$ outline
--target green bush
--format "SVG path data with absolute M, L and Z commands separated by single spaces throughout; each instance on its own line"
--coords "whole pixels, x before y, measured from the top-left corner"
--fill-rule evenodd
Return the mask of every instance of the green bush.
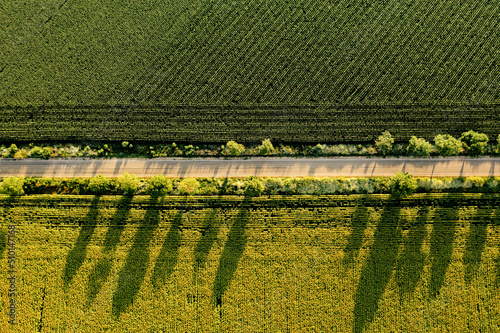
M 114 189 L 113 182 L 112 180 L 108 178 L 103 175 L 99 175 L 94 177 L 89 180 L 88 187 L 92 194 L 103 194 Z
M 299 194 L 299 188 L 298 184 L 299 182 L 299 178 L 295 178 L 291 177 L 293 178 L 285 178 L 283 182 L 283 186 L 281 190 L 282 193 L 285 194 L 292 195 Z
M 393 194 L 400 196 L 404 196 L 409 195 L 415 192 L 418 187 L 416 178 L 415 180 L 411 174 L 398 172 L 391 178 L 390 187 Z
M 461 139 L 457 139 L 448 134 L 444 135 L 439 135 L 435 136 L 434 140 L 435 144 L 435 148 L 437 152 L 440 156 L 452 156 L 460 154 L 463 150 Z
M 267 155 L 271 154 L 274 150 L 274 148 L 270 140 L 268 139 L 264 139 L 266 140 L 262 141 L 262 145 L 258 147 L 260 155 Z
M 338 145 L 334 145 L 330 148 L 330 152 L 334 155 L 349 155 L 349 149 L 347 145 L 343 144 L 336 144 Z
M 245 146 L 234 141 L 228 141 L 226 145 L 224 151 L 224 155 L 234 156 L 238 156 L 242 154 L 245 150 Z
M 263 182 L 264 182 L 264 189 L 265 187 L 264 193 L 267 194 L 272 195 L 281 194 L 280 190 L 281 190 L 284 184 L 282 178 L 265 178 Z
M 156 196 L 163 196 L 171 192 L 173 188 L 172 181 L 168 178 L 162 175 L 157 175 L 153 177 L 148 181 L 148 185 L 146 189 L 146 193 L 149 195 Z
M 10 147 L 5 149 L 5 151 L 2 155 L 2 157 L 8 158 L 12 158 L 18 151 L 18 149 L 16 145 L 12 143 Z
M 385 130 L 379 138 L 375 141 L 375 145 L 377 148 L 378 152 L 383 154 L 384 155 L 388 154 L 392 149 L 393 143 L 394 145 L 394 140 L 390 132 L 386 131 Z
M 87 194 L 89 191 L 88 185 L 90 181 L 90 179 L 86 178 L 74 177 L 76 178 L 72 178 L 66 179 L 62 181 L 62 185 L 64 186 L 64 191 L 70 194 Z
M 125 195 L 134 195 L 136 192 L 140 185 L 140 181 L 139 179 L 136 175 L 126 172 L 118 178 L 119 184 L 120 189 L 124 192 Z
M 10 195 L 23 195 L 24 193 L 23 184 L 24 186 L 24 178 L 22 177 L 8 177 L 3 179 L 3 181 L 0 185 L 0 193 Z
M 314 177 L 302 177 L 296 179 L 297 189 L 298 194 L 306 194 L 310 195 L 315 194 L 319 194 L 321 188 L 319 185 L 320 182 L 318 178 Z
M 188 156 L 190 156 L 194 154 L 195 150 L 194 146 L 192 145 L 188 145 L 184 147 L 185 151 L 185 155 Z
M 462 134 L 460 138 L 463 144 L 463 146 L 466 150 L 466 152 L 472 156 L 476 156 L 484 154 L 485 149 L 489 140 L 486 134 L 475 132 L 471 130 Z
M 186 178 L 179 182 L 177 186 L 180 195 L 194 195 L 199 193 L 200 185 L 200 183 L 194 178 Z
M 375 189 L 374 182 L 371 178 L 357 178 L 358 188 L 358 193 L 364 193 L 369 194 L 374 193 Z
M 28 152 L 27 150 L 23 148 L 24 149 L 19 149 L 14 155 L 13 157 L 16 159 L 22 159 L 27 157 L 28 156 Z
M 416 136 L 412 136 L 410 140 L 409 145 L 406 149 L 409 154 L 413 156 L 429 156 L 433 149 L 433 145 L 422 138 L 417 138 Z
M 44 147 L 44 148 L 37 146 L 36 146 L 31 149 L 30 154 L 31 157 L 36 158 L 49 159 L 52 153 L 52 148 L 50 147 Z
M 373 193 L 390 193 L 391 191 L 391 187 L 392 177 L 382 176 L 379 176 L 375 177 L 371 177 L 370 179 L 373 186 Z
M 245 195 L 252 196 L 260 196 L 263 192 L 265 188 L 263 183 L 261 179 L 257 178 L 254 176 L 248 176 L 245 180 Z
M 316 156 L 323 156 L 324 154 L 324 146 L 320 145 L 322 144 L 317 144 L 317 145 L 311 148 L 310 150 L 310 154 Z

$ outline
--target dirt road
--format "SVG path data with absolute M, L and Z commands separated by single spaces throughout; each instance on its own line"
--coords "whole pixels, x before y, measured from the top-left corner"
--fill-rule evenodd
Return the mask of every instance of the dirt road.
M 478 158 L 460 157 L 438 158 L 362 158 L 356 157 L 348 158 L 263 158 L 235 159 L 195 158 L 117 159 L 63 159 L 41 160 L 30 159 L 18 160 L 0 160 L 0 178 L 13 175 L 22 176 L 57 177 L 90 177 L 100 174 L 110 177 L 116 177 L 127 172 L 143 177 L 147 177 L 161 174 L 171 177 L 245 177 L 249 175 L 262 176 L 390 176 L 397 172 L 407 172 L 415 176 L 500 176 L 500 158 Z

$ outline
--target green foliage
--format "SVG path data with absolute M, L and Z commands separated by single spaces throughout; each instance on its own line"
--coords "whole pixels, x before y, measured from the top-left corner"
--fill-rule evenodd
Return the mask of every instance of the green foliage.
M 178 183 L 177 188 L 177 189 L 181 195 L 194 195 L 199 193 L 200 189 L 200 183 L 194 178 L 185 178 Z
M 52 148 L 50 147 L 44 147 L 36 146 L 31 149 L 30 154 L 31 157 L 36 158 L 49 159 L 52 153 Z
M 274 152 L 274 148 L 270 140 L 271 139 L 264 139 L 266 140 L 262 141 L 262 145 L 258 147 L 260 155 L 268 155 Z
M 497 147 L 495 151 L 495 153 L 499 154 L 500 152 L 500 133 L 497 138 Z
M 483 154 L 489 140 L 487 135 L 482 133 L 478 133 L 474 131 L 470 130 L 470 131 L 462 133 L 460 138 L 467 153 L 473 156 L 477 156 Z
M 407 155 L 407 144 L 401 143 L 398 143 L 394 144 L 392 149 L 391 151 L 391 155 Z
M 280 194 L 284 184 L 284 178 L 279 178 L 265 177 L 267 178 L 263 178 L 264 188 L 264 193 L 266 194 L 273 195 Z
M 22 159 L 28 157 L 28 152 L 27 150 L 23 148 L 24 149 L 19 149 L 14 155 L 13 157 L 16 159 Z
M 263 192 L 265 188 L 263 183 L 261 179 L 257 178 L 254 176 L 248 176 L 245 180 L 245 194 L 249 196 L 260 196 Z
M 379 153 L 386 155 L 391 152 L 394 142 L 394 140 L 390 132 L 386 131 L 379 136 L 375 142 L 375 146 L 377 147 Z
M 410 140 L 409 146 L 407 148 L 408 153 L 413 156 L 429 156 L 433 149 L 433 148 L 432 144 L 426 141 L 425 139 L 421 138 L 416 139 L 418 138 L 416 136 L 412 136 Z
M 242 154 L 245 150 L 245 146 L 234 141 L 228 141 L 226 145 L 223 153 L 224 153 L 224 155 L 234 156 L 238 156 Z
M 4 151 L 2 155 L 2 157 L 7 158 L 13 158 L 18 151 L 18 147 L 14 144 L 11 144 L 9 148 L 4 149 Z
M 108 178 L 101 174 L 100 175 L 90 178 L 88 185 L 88 187 L 92 194 L 96 194 L 98 195 L 105 194 L 105 193 L 114 189 L 113 182 Z
M 24 178 L 22 177 L 8 177 L 3 179 L 2 183 L 0 185 L 0 193 L 10 195 L 16 195 L 14 196 L 23 195 L 24 191 L 23 187 L 24 183 Z
M 140 185 L 140 181 L 138 177 L 136 175 L 126 172 L 118 178 L 119 186 L 122 191 L 127 195 L 134 195 L 138 189 Z
M 441 156 L 452 156 L 460 154 L 463 150 L 461 139 L 457 139 L 448 134 L 444 135 L 438 135 L 434 137 L 435 146 L 437 153 Z
M 11 146 L 9 148 L 11 155 L 14 155 L 18 150 L 18 148 L 16 144 L 11 144 Z
M 418 187 L 416 178 L 415 180 L 411 174 L 398 172 L 391 179 L 391 183 L 390 185 L 391 189 L 391 193 L 398 196 L 406 196 L 411 194 L 415 192 Z
M 121 195 L 125 192 L 129 194 L 159 196 L 175 194 L 220 195 L 239 195 L 258 196 L 263 194 L 270 195 L 299 195 L 366 194 L 376 193 L 385 194 L 398 192 L 398 186 L 394 182 L 397 177 L 326 177 L 289 177 L 275 178 L 271 177 L 259 178 L 251 176 L 244 179 L 234 178 L 225 179 L 209 178 L 187 178 L 181 181 L 177 181 L 175 185 L 173 181 L 162 175 L 155 176 L 150 179 L 139 179 L 130 174 L 131 182 L 130 189 L 126 189 L 126 182 L 120 183 L 120 179 L 108 178 L 100 175 L 93 178 L 75 178 L 65 179 L 38 177 L 25 177 L 23 187 L 25 194 L 98 194 Z M 478 192 L 487 193 L 500 191 L 500 177 L 446 177 L 432 178 L 420 177 L 415 179 L 418 191 L 427 193 L 442 192 L 454 192 L 465 193 Z M 412 179 L 411 174 L 406 177 Z
M 168 178 L 160 174 L 160 175 L 153 176 L 148 182 L 148 185 L 146 189 L 146 193 L 149 195 L 156 196 L 162 196 L 166 195 L 171 192 L 173 188 L 172 181 Z
M 324 155 L 324 146 L 320 144 L 318 144 L 310 149 L 310 154 L 316 156 L 320 156 Z
M 127 141 L 123 141 L 121 145 L 122 145 L 123 148 L 127 148 L 129 146 L 129 142 Z
M 192 156 L 195 150 L 194 146 L 192 145 L 188 145 L 184 147 L 185 151 L 185 156 Z

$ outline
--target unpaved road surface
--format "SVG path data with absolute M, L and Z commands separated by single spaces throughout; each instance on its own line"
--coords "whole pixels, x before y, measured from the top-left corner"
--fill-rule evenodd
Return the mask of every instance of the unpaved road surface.
M 258 157 L 249 159 L 183 158 L 126 159 L 58 159 L 44 160 L 28 159 L 18 160 L 4 159 L 0 160 L 0 177 L 13 176 L 64 177 L 91 177 L 100 174 L 110 177 L 117 177 L 126 172 L 142 177 L 149 177 L 160 174 L 170 177 L 245 177 L 250 175 L 283 177 L 308 176 L 391 176 L 397 172 L 407 172 L 415 176 L 500 176 L 500 158 L 484 157 L 480 158 L 460 157 L 436 158 L 372 158 L 349 157 L 337 158 L 274 158 Z

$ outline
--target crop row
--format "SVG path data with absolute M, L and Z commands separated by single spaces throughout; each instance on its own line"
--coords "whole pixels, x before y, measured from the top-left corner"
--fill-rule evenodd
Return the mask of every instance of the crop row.
M 375 208 L 387 206 L 402 207 L 432 206 L 437 207 L 457 207 L 464 206 L 493 207 L 500 206 L 500 194 L 496 193 L 417 193 L 404 198 L 396 198 L 387 194 L 362 194 L 340 195 L 297 195 L 293 196 L 285 195 L 275 195 L 259 197 L 248 197 L 224 195 L 216 196 L 166 196 L 153 203 L 150 196 L 118 196 L 127 201 L 127 205 L 139 209 L 148 209 L 152 207 L 156 209 L 175 209 L 198 210 L 209 208 L 228 208 L 239 206 L 248 201 L 256 208 L 303 208 L 326 207 L 371 207 Z M 39 194 L 35 195 L 13 197 L 0 195 L 0 205 L 6 207 L 14 206 L 21 207 L 38 207 L 68 209 L 74 207 L 89 207 L 97 196 L 100 206 L 118 208 L 121 204 L 116 196 L 104 195 L 100 196 L 88 195 L 64 195 Z
M 229 106 L 216 108 L 185 107 L 179 108 L 167 107 L 119 109 L 95 108 L 3 108 L 0 123 L 0 141 L 42 141 L 46 140 L 61 141 L 95 140 L 102 141 L 123 141 L 127 140 L 157 142 L 222 143 L 232 140 L 244 143 L 253 143 L 268 138 L 277 143 L 283 142 L 298 143 L 363 142 L 374 141 L 382 129 L 390 132 L 396 141 L 408 141 L 412 135 L 430 140 L 439 134 L 446 133 L 456 136 L 471 129 L 495 137 L 500 131 L 499 104 L 477 106 L 471 105 L 462 107 L 458 106 L 382 107 L 329 107 L 321 106 L 278 108 L 251 107 L 244 109 Z

